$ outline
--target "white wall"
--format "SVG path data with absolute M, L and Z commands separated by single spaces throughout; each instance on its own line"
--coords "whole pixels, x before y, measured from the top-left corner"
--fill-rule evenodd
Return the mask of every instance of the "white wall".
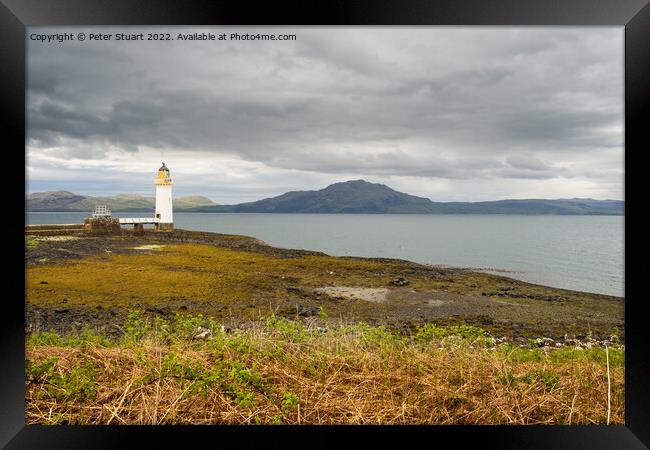
M 172 193 L 172 185 L 156 185 L 155 218 L 160 214 L 161 223 L 173 223 L 173 216 Z

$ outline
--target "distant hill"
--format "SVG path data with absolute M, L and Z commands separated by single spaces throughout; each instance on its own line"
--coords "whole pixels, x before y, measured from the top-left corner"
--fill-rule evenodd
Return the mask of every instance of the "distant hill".
M 396 191 L 385 185 L 372 183 L 360 179 L 333 184 L 318 191 L 291 191 L 276 197 L 234 205 L 199 206 L 190 210 L 200 212 L 301 213 L 401 213 L 424 214 L 546 214 L 569 215 L 624 215 L 624 202 L 620 200 L 566 199 L 549 200 L 545 199 L 531 199 L 478 202 L 434 202 L 427 198 L 419 197 Z
M 311 191 L 291 191 L 276 197 L 234 205 L 219 205 L 202 196 L 190 196 L 174 198 L 174 211 L 210 212 L 273 213 L 352 213 L 455 214 L 543 214 L 566 215 L 624 215 L 624 200 L 566 199 L 517 199 L 481 202 L 434 202 L 427 198 L 419 197 L 396 191 L 385 185 L 372 183 L 360 179 L 333 184 L 321 190 Z M 65 191 L 33 193 L 27 197 L 27 210 L 32 211 L 78 211 L 91 212 L 96 204 L 106 204 L 114 211 L 151 211 L 154 207 L 154 198 L 131 194 L 122 194 L 110 197 L 94 197 L 84 196 Z
M 78 211 L 91 212 L 97 204 L 107 205 L 114 211 L 153 211 L 155 204 L 154 198 L 133 194 L 124 194 L 108 197 L 97 197 L 83 196 L 66 191 L 35 192 L 26 198 L 26 204 L 28 211 Z M 173 198 L 173 204 L 174 210 L 181 211 L 201 207 L 216 206 L 217 204 L 202 196 L 187 196 Z

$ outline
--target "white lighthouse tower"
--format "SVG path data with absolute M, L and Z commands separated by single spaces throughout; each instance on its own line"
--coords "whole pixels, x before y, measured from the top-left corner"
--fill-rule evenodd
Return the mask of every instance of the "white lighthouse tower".
M 169 170 L 163 162 L 161 167 L 159 169 L 155 183 L 156 187 L 155 208 L 155 218 L 157 221 L 155 225 L 156 230 L 163 231 L 169 231 L 173 230 L 173 217 L 172 194 L 172 188 L 173 182 L 170 176 Z

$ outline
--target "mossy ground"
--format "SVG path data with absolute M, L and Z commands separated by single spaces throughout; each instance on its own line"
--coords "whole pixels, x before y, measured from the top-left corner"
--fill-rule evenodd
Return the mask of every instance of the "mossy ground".
M 576 336 L 583 337 L 590 333 L 605 338 L 614 333 L 623 338 L 623 300 L 619 298 L 544 287 L 484 273 L 422 265 L 398 260 L 333 257 L 315 252 L 281 249 L 268 246 L 252 238 L 177 230 L 172 233 L 147 233 L 143 235 L 91 236 L 78 233 L 79 239 L 50 241 L 31 236 L 27 245 L 27 290 L 28 318 L 31 308 L 39 311 L 39 317 L 47 316 L 50 324 L 58 320 L 72 322 L 77 315 L 81 323 L 89 320 L 115 322 L 131 308 L 165 308 L 165 312 L 190 311 L 232 321 L 257 320 L 273 314 L 287 316 L 312 316 L 323 310 L 332 318 L 365 321 L 411 331 L 419 325 L 430 322 L 440 324 L 469 323 L 488 329 L 494 333 L 515 338 Z M 324 286 L 347 286 L 391 289 L 388 300 L 382 303 L 330 297 L 317 291 Z M 410 285 L 395 288 L 389 284 L 396 277 L 408 278 Z M 163 245 L 161 249 L 145 251 L 133 249 L 138 246 L 152 243 Z

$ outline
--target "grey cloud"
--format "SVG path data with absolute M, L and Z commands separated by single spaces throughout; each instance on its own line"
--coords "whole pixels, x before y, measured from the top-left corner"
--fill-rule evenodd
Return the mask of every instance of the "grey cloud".
M 114 130 L 110 121 L 93 114 L 85 114 L 83 110 L 68 107 L 46 100 L 39 105 L 28 108 L 28 131 L 29 135 L 45 143 L 56 141 L 59 136 L 66 136 L 81 139 L 100 135 L 105 136 L 111 134 Z
M 552 169 L 549 165 L 540 160 L 534 156 L 530 155 L 525 155 L 514 155 L 507 158 L 507 161 L 509 165 L 516 169 L 520 169 L 536 171 L 540 171 Z
M 56 74 L 50 73 L 45 71 L 41 71 L 33 70 L 28 75 L 28 79 L 27 83 L 30 91 L 38 93 L 42 93 L 45 95 L 51 95 L 54 93 L 56 86 L 58 82 Z
M 181 157 L 187 151 L 230 156 L 265 165 L 269 170 L 299 170 L 327 175 L 348 174 L 385 177 L 396 176 L 454 180 L 469 179 L 543 179 L 597 176 L 604 171 L 594 166 L 603 148 L 622 153 L 622 88 L 622 33 L 620 29 L 592 28 L 471 29 L 420 27 L 389 29 L 383 28 L 263 29 L 259 32 L 296 32 L 297 42 L 155 43 L 74 43 L 52 47 L 29 41 L 28 64 L 28 144 L 34 153 L 63 147 L 56 155 L 60 160 L 106 158 L 105 145 L 133 153 L 144 147 L 165 149 Z
M 545 142 L 560 142 L 569 147 L 584 145 L 591 146 L 601 146 L 622 145 L 622 136 L 618 135 L 607 137 L 593 135 L 600 128 L 606 127 L 612 124 L 620 123 L 620 115 L 609 112 L 595 112 L 588 114 L 575 111 L 568 112 L 556 109 L 554 110 L 531 110 L 508 118 L 503 121 L 504 134 L 518 140 Z

